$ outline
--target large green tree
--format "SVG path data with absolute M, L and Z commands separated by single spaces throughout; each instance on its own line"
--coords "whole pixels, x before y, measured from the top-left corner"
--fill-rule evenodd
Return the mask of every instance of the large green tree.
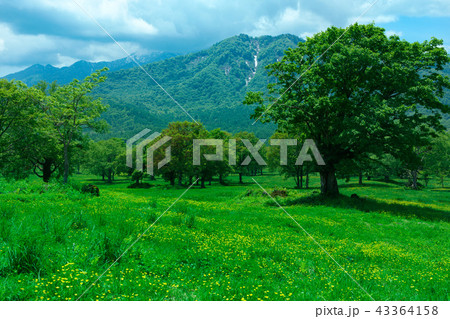
M 433 38 L 429 41 L 410 43 L 396 36 L 386 37 L 384 29 L 375 26 L 354 24 L 346 30 L 332 27 L 307 39 L 304 43 L 299 43 L 297 48 L 287 50 L 282 60 L 268 66 L 269 74 L 276 78 L 276 83 L 269 85 L 269 97 L 260 92 L 249 92 L 244 103 L 258 105 L 253 116 L 265 122 L 272 121 L 289 132 L 302 132 L 309 138 L 314 140 L 327 165 L 319 167 L 322 194 L 335 195 L 339 193 L 335 172 L 340 161 L 354 159 L 366 154 L 371 154 L 411 152 L 414 147 L 419 146 L 436 130 L 441 130 L 441 112 L 448 113 L 448 106 L 440 101 L 445 89 L 450 87 L 449 79 L 438 72 L 450 61 L 448 54 L 442 47 L 443 41 Z M 428 116 L 418 111 L 419 105 L 426 109 Z
M 69 174 L 70 164 L 70 147 L 76 136 L 81 134 L 83 129 L 89 128 L 96 130 L 101 130 L 105 128 L 105 123 L 97 119 L 108 107 L 102 103 L 100 99 L 94 99 L 88 94 L 98 85 L 107 78 L 100 74 L 108 69 L 105 68 L 95 72 L 82 81 L 74 80 L 68 84 L 57 88 L 52 93 L 48 99 L 45 110 L 46 115 L 51 121 L 57 133 L 58 142 L 62 145 L 63 157 L 63 181 L 67 182 Z

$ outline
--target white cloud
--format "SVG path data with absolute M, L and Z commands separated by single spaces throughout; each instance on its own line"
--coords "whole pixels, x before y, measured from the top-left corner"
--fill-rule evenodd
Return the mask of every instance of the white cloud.
M 2 34 L 3 48 L 0 53 L 0 60 L 3 63 L 14 63 L 19 62 L 25 57 L 33 55 L 42 50 L 51 51 L 57 47 L 57 43 L 49 38 L 51 37 L 44 35 L 33 35 L 17 34 L 12 31 L 10 27 L 4 24 L 0 24 L 0 34 Z
M 393 15 L 379 15 L 377 16 L 363 16 L 359 18 L 359 20 L 358 17 L 350 17 L 348 20 L 348 24 L 352 24 L 358 19 L 359 24 L 366 24 L 374 22 L 378 24 L 394 22 L 398 20 L 398 17 L 397 17 Z
M 442 47 L 450 54 L 450 45 L 443 45 Z
M 61 55 L 60 53 L 57 53 L 57 58 L 58 62 L 53 66 L 60 67 L 69 66 L 73 64 L 78 61 L 78 60 L 72 57 L 68 56 Z
M 282 33 L 305 34 L 312 34 L 327 27 L 330 23 L 320 16 L 300 6 L 298 2 L 296 8 L 288 7 L 277 16 L 262 16 L 253 26 L 254 28 L 247 33 L 255 36 L 266 35 L 277 35 Z
M 5 48 L 4 41 L 3 39 L 0 39 L 0 52 L 4 51 Z
M 149 35 L 154 35 L 158 33 L 158 29 L 157 29 L 152 25 L 148 23 L 141 18 L 131 18 L 129 21 L 129 30 L 135 33 Z
M 389 30 L 388 29 L 385 33 L 387 37 L 389 37 L 395 35 L 399 36 L 400 38 L 403 34 L 403 32 L 399 31 Z
M 93 42 L 87 44 L 79 43 L 83 45 L 74 53 L 82 58 L 77 58 L 87 60 L 93 62 L 110 61 L 125 57 L 126 53 L 115 43 L 103 43 Z M 130 42 L 119 42 L 122 47 L 129 53 L 131 54 L 142 50 L 138 44 Z
M 129 4 L 136 3 L 141 3 L 141 1 L 131 0 L 102 0 L 98 1 L 86 0 L 67 1 L 53 0 L 42 0 L 40 1 L 34 1 L 34 6 L 45 7 L 49 10 L 72 16 L 82 24 L 91 28 L 94 23 L 91 18 L 93 18 L 108 31 L 117 35 L 154 35 L 158 34 L 158 29 L 143 18 L 138 10 L 131 11 Z M 98 35 L 104 32 L 97 27 L 94 28 Z

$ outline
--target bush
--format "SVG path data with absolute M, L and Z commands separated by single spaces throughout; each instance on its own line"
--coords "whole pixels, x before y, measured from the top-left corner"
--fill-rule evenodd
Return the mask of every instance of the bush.
M 90 184 L 86 184 L 81 187 L 81 191 L 82 193 L 86 193 L 90 194 L 94 196 L 100 196 L 99 188 L 97 186 Z

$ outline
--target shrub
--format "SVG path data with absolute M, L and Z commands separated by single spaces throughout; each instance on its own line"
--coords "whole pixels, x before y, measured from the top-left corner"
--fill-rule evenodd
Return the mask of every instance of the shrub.
M 84 193 L 88 193 L 94 196 L 100 196 L 99 188 L 97 186 L 90 184 L 86 184 L 81 187 L 81 192 Z

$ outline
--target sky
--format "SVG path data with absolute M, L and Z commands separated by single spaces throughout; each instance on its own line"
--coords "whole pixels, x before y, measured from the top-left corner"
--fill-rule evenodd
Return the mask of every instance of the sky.
M 81 59 L 94 62 L 115 60 L 126 56 L 125 52 L 105 33 L 108 32 L 129 53 L 145 54 L 154 51 L 164 51 L 186 53 L 204 49 L 226 38 L 243 33 L 254 36 L 290 33 L 302 37 L 311 36 L 333 25 L 345 28 L 356 21 L 360 23 L 373 23 L 386 29 L 388 35 L 396 34 L 409 41 L 425 41 L 433 36 L 444 40 L 444 46 L 450 53 L 450 0 L 238 0 L 0 0 L 0 76 L 19 71 L 34 64 L 49 64 L 60 67 L 69 65 Z

